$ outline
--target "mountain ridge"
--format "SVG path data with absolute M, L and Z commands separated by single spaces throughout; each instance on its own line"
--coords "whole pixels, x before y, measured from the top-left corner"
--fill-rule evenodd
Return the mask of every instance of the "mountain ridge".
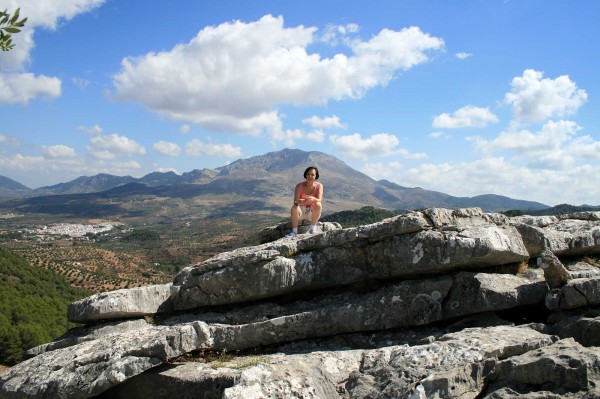
M 303 180 L 302 173 L 307 166 L 318 166 L 321 176 L 320 180 L 325 187 L 326 213 L 356 208 L 367 205 L 385 209 L 406 210 L 435 207 L 454 208 L 469 206 L 479 207 L 486 211 L 500 211 L 509 209 L 534 210 L 549 208 L 546 204 L 489 194 L 473 197 L 458 197 L 417 187 L 411 189 L 386 180 L 377 181 L 354 169 L 338 158 L 322 152 L 293 149 L 284 149 L 249 158 L 239 159 L 227 165 L 212 169 L 197 169 L 178 175 L 173 172 L 153 172 L 140 178 L 102 174 L 89 177 L 83 176 L 68 182 L 29 191 L 30 197 L 9 200 L 4 203 L 23 209 L 34 203 L 38 206 L 44 202 L 42 196 L 60 206 L 60 198 L 51 198 L 57 195 L 69 195 L 69 201 L 62 201 L 65 206 L 79 202 L 87 203 L 106 198 L 121 199 L 137 195 L 171 198 L 188 199 L 206 196 L 223 196 L 222 202 L 238 203 L 248 211 L 251 207 L 245 202 L 252 201 L 257 205 L 263 202 L 264 208 L 273 209 L 280 208 L 282 214 L 287 213 L 295 184 Z M 21 192 L 17 197 L 24 197 Z

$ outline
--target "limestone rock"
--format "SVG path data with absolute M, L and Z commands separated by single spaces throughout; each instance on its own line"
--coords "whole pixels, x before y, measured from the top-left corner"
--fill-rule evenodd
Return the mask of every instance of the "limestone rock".
M 263 229 L 258 236 L 260 244 L 272 242 L 282 238 L 291 231 L 291 222 L 283 223 Z M 316 225 L 319 233 L 337 230 L 341 230 L 342 226 L 338 223 L 332 222 L 320 222 Z M 302 221 L 304 222 L 298 226 L 298 233 L 303 234 L 308 232 L 310 224 L 306 221 Z
M 593 390 L 597 393 L 596 387 L 600 386 L 600 354 L 597 350 L 583 347 L 572 339 L 568 338 L 547 346 L 501 361 L 497 367 L 497 376 L 494 382 L 490 384 L 488 391 L 494 391 L 497 387 L 513 389 L 518 392 L 531 392 L 542 391 L 560 395 L 571 393 L 577 393 L 585 396 L 586 391 Z
M 552 289 L 560 288 L 565 285 L 568 281 L 572 279 L 571 275 L 564 265 L 560 261 L 549 249 L 544 249 L 537 260 L 537 265 L 543 269 L 545 279 L 549 287 Z
M 590 306 L 600 306 L 600 278 L 590 278 L 574 279 L 567 282 L 562 288 L 553 290 L 548 293 L 545 300 L 546 306 L 552 310 L 559 310 L 572 309 Z
M 507 274 L 460 272 L 453 276 L 453 283 L 451 291 L 445 300 L 443 313 L 446 320 L 454 317 L 470 315 L 481 312 L 502 310 L 521 306 L 532 305 L 543 302 L 547 292 L 546 285 L 539 273 L 532 273 L 528 275 L 518 276 Z
M 172 307 L 170 299 L 170 290 L 171 284 L 164 284 L 132 288 L 100 293 L 91 296 L 75 302 L 69 305 L 68 310 L 68 320 L 72 322 L 81 323 L 106 319 L 110 319 L 131 318 L 145 316 L 172 311 Z
M 367 279 L 377 279 L 408 278 L 419 275 L 446 272 L 462 267 L 480 267 L 517 262 L 527 259 L 527 252 L 516 230 L 507 223 L 502 225 L 502 219 L 490 221 L 490 217 L 482 217 L 479 211 L 448 212 L 440 210 L 435 212 L 435 218 L 446 223 L 454 222 L 453 228 L 442 231 L 434 229 L 428 217 L 418 212 L 402 215 L 376 224 L 350 229 L 338 230 L 307 237 L 279 240 L 273 243 L 231 252 L 184 270 L 175 278 L 173 288 L 173 300 L 176 311 L 206 306 L 222 305 L 277 296 L 299 291 L 346 285 Z M 477 220 L 468 223 L 462 219 Z
M 62 336 L 57 338 L 52 342 L 48 343 L 29 349 L 25 354 L 26 358 L 38 355 L 45 352 L 76 345 L 83 342 L 90 341 L 112 334 L 117 334 L 125 332 L 149 327 L 150 325 L 143 319 L 135 319 L 137 320 L 116 321 L 103 323 L 90 326 L 77 327 L 70 330 Z
M 173 327 L 157 327 L 135 330 L 127 333 L 113 334 L 91 341 L 84 342 L 74 346 L 43 353 L 35 357 L 18 364 L 0 375 L 0 397 L 5 398 L 89 398 L 149 369 L 167 361 L 168 359 L 199 348 L 206 340 L 206 327 L 200 322 Z
M 511 224 L 517 228 L 531 257 L 535 257 L 540 255 L 544 249 L 549 248 L 556 256 L 574 256 L 578 255 L 600 253 L 600 221 L 589 215 L 580 215 L 576 218 L 532 217 L 517 217 L 511 218 Z

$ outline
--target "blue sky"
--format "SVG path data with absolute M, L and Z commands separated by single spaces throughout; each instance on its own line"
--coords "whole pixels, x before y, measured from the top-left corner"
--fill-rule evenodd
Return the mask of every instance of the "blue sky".
M 172 2 L 149 0 L 5 0 L 0 8 L 20 9 L 29 19 L 24 31 L 14 36 L 15 49 L 0 55 L 0 174 L 34 188 L 101 173 L 139 177 L 156 170 L 182 173 L 197 169 L 219 167 L 235 160 L 286 148 L 328 152 L 375 179 L 386 179 L 408 187 L 421 187 L 461 197 L 492 193 L 549 204 L 600 204 L 600 78 L 599 1 L 347 1 L 279 0 L 275 1 L 187 0 Z

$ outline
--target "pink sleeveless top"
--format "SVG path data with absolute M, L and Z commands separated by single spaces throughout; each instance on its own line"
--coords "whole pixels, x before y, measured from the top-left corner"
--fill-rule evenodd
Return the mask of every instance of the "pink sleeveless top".
M 314 182 L 313 187 L 310 193 L 306 194 L 305 193 L 304 187 L 304 183 L 299 183 L 301 186 L 300 192 L 299 199 L 304 199 L 308 197 L 306 196 L 310 196 L 317 197 L 320 184 L 319 182 Z M 316 202 L 306 202 L 301 206 L 305 206 L 309 207 L 311 206 Z

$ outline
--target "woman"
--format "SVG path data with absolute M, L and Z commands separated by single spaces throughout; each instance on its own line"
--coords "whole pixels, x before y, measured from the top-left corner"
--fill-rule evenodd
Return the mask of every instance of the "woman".
M 317 232 L 317 223 L 321 215 L 322 207 L 323 189 L 323 185 L 316 181 L 319 177 L 319 173 L 317 167 L 311 166 L 306 169 L 304 173 L 305 182 L 298 183 L 295 188 L 294 199 L 294 204 L 291 209 L 291 221 L 292 231 L 285 237 L 292 237 L 297 235 L 299 222 L 303 220 L 310 220 L 310 224 L 309 233 L 313 234 Z

